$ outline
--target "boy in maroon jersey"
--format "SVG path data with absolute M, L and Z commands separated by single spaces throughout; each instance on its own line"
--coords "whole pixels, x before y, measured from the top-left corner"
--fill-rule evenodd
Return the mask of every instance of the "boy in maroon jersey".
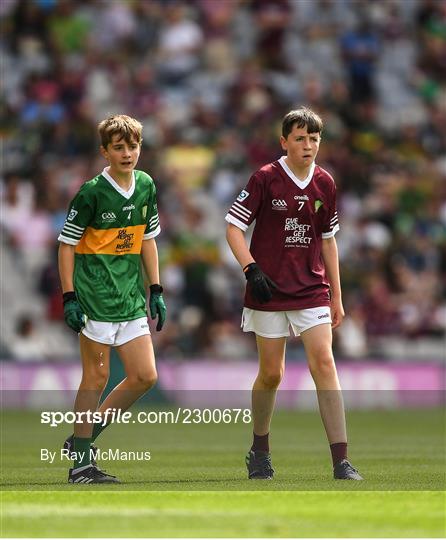
M 253 386 L 252 399 L 254 438 L 246 462 L 250 479 L 271 479 L 274 472 L 269 451 L 269 434 L 276 393 L 284 371 L 286 341 L 291 326 L 295 335 L 300 335 L 304 345 L 311 374 L 316 386 L 320 412 L 330 445 L 335 479 L 363 480 L 347 459 L 347 440 L 344 407 L 332 351 L 332 330 L 340 325 L 344 316 L 341 293 L 338 256 L 335 235 L 339 228 L 336 206 L 336 187 L 332 176 L 314 162 L 320 145 L 323 123 L 319 116 L 309 109 L 303 107 L 289 112 L 283 119 L 280 143 L 287 155 L 255 172 L 226 215 L 228 243 L 246 275 L 247 283 L 242 320 L 243 330 L 255 332 L 259 359 L 259 371 Z M 255 219 L 255 224 L 250 249 L 246 243 L 244 232 Z

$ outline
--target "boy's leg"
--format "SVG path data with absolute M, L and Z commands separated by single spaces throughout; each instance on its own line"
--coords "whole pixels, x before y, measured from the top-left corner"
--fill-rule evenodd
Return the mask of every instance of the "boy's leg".
M 153 386 L 157 380 L 157 376 L 154 353 L 151 336 L 149 335 L 142 335 L 116 348 L 124 367 L 126 374 L 126 378 L 110 392 L 99 408 L 98 410 L 102 413 L 110 408 L 120 409 L 123 411 L 127 410 L 133 403 Z M 95 425 L 94 440 L 106 426 L 99 425 Z
M 356 469 L 355 470 L 347 459 L 347 440 L 345 414 L 343 400 L 332 351 L 332 330 L 330 324 L 322 324 L 311 328 L 301 333 L 302 340 L 306 351 L 309 367 L 316 386 L 320 412 L 330 446 L 335 479 L 354 480 L 362 480 L 362 478 Z
M 344 407 L 342 395 L 332 351 L 332 332 L 330 324 L 321 324 L 302 332 L 301 336 L 305 349 L 310 371 L 316 386 L 320 412 L 327 436 L 329 444 L 346 443 L 347 439 Z
M 281 381 L 284 369 L 286 338 L 267 338 L 256 335 L 259 360 L 259 371 L 253 386 L 252 395 L 253 435 L 253 444 L 246 458 L 249 479 L 272 479 L 274 472 L 269 451 L 269 437 L 270 425 L 275 403 L 277 389 Z
M 256 335 L 256 339 L 259 359 L 259 367 L 258 374 L 253 386 L 252 395 L 253 430 L 255 435 L 264 436 L 269 433 L 271 420 L 274 408 L 277 389 L 281 381 L 283 375 L 285 363 L 286 337 L 274 338 L 267 338 Z
M 94 341 L 80 333 L 80 347 L 82 366 L 82 379 L 77 394 L 74 406 L 74 412 L 79 413 L 91 411 L 91 413 L 96 412 L 100 398 L 108 380 L 109 372 L 110 346 Z M 90 446 L 93 427 L 92 423 L 83 420 L 74 424 L 74 449 L 77 453 L 78 458 L 75 460 L 74 467 L 75 469 L 86 466 L 90 464 Z

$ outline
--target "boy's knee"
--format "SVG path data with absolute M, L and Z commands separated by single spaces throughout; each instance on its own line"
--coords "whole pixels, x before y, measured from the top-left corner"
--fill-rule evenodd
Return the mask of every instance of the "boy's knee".
M 148 374 L 141 377 L 141 383 L 147 390 L 153 387 L 156 383 L 158 379 L 157 373 L 155 371 L 154 373 Z
M 94 372 L 88 372 L 83 374 L 83 382 L 85 386 L 92 390 L 102 391 L 106 387 L 110 373 L 93 371 Z
M 127 378 L 133 387 L 140 389 L 148 390 L 154 386 L 157 382 L 158 378 L 156 371 L 152 372 L 141 372 Z
M 259 375 L 264 386 L 270 389 L 274 389 L 279 386 L 282 379 L 283 373 L 281 369 L 277 370 L 267 370 L 261 371 Z
M 309 367 L 312 374 L 313 375 L 324 377 L 328 377 L 332 376 L 336 374 L 336 369 L 333 356 L 330 352 L 324 352 L 309 358 Z

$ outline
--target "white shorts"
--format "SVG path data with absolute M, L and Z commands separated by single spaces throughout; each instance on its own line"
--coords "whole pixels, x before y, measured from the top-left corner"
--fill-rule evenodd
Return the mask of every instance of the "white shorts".
M 120 346 L 142 335 L 150 335 L 150 331 L 147 317 L 143 317 L 134 320 L 121 322 L 106 322 L 87 320 L 86 326 L 81 331 L 85 336 L 97 342 L 113 346 Z
M 248 308 L 243 309 L 241 326 L 244 332 L 249 332 L 251 331 L 260 336 L 270 338 L 286 337 L 290 336 L 289 326 L 293 329 L 293 333 L 297 337 L 303 332 L 315 326 L 322 324 L 331 324 L 332 321 L 331 316 L 330 307 L 326 306 L 299 310 L 270 312 L 255 310 Z

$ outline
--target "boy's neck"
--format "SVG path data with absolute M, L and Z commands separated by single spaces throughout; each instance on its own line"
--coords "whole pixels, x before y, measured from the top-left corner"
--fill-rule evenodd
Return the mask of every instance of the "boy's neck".
M 129 172 L 130 173 L 121 174 L 117 172 L 110 167 L 108 167 L 108 173 L 119 186 L 125 191 L 129 191 L 132 185 L 133 177 L 133 171 Z
M 311 162 L 309 166 L 303 167 L 298 167 L 292 163 L 290 159 L 286 156 L 285 161 L 288 167 L 298 179 L 303 180 L 307 178 L 312 166 L 314 162 Z

